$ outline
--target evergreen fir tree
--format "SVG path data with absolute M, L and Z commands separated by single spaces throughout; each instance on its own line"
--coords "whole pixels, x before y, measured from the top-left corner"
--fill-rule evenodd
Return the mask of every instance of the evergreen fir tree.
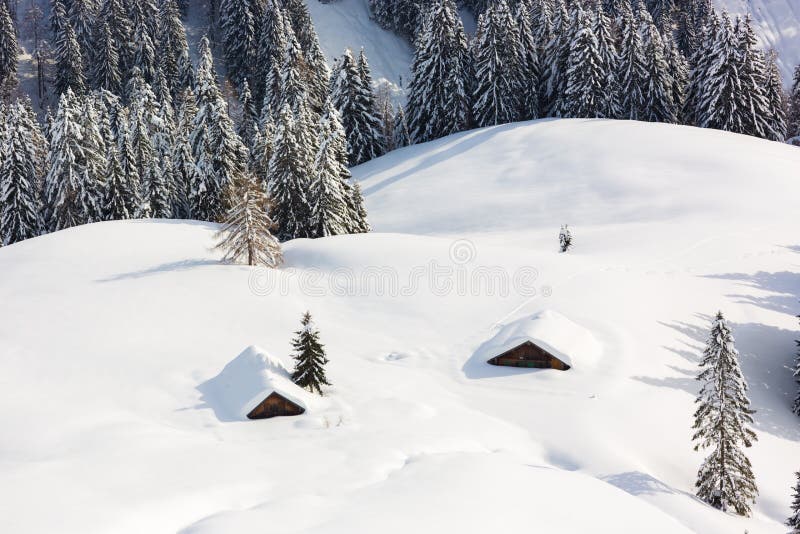
M 358 109 L 360 113 L 359 121 L 361 126 L 362 137 L 364 141 L 362 154 L 357 159 L 362 162 L 381 156 L 385 151 L 385 139 L 383 138 L 380 118 L 378 117 L 376 99 L 371 71 L 363 48 L 359 54 L 357 66 L 358 70 L 358 79 L 356 99 Z
M 516 120 L 522 107 L 520 98 L 523 94 L 520 86 L 521 80 L 519 74 L 520 51 L 519 30 L 511 15 L 506 0 L 497 0 L 480 16 L 475 40 L 473 44 L 475 75 L 476 81 L 472 107 L 472 115 L 476 125 L 482 127 L 508 123 Z
M 792 407 L 793 412 L 800 417 L 800 340 L 797 340 L 798 351 L 796 361 L 796 366 L 794 372 L 794 378 L 798 385 L 798 392 Z
M 307 311 L 302 318 L 302 329 L 296 332 L 296 336 L 292 343 L 294 350 L 295 369 L 292 375 L 292 380 L 299 386 L 312 392 L 316 392 L 322 396 L 322 386 L 330 386 L 325 374 L 325 366 L 328 362 L 323 346 L 319 340 L 319 333 L 312 322 L 311 314 Z
M 48 227 L 52 232 L 89 222 L 91 210 L 91 198 L 83 180 L 82 156 L 83 150 L 81 143 L 83 134 L 80 122 L 80 109 L 77 99 L 69 87 L 61 96 L 56 116 L 54 118 L 51 130 L 51 145 L 49 153 L 49 169 L 45 182 L 44 193 L 47 210 L 46 217 Z
M 641 32 L 644 37 L 644 44 L 646 71 L 646 83 L 643 95 L 644 108 L 640 120 L 652 122 L 664 122 L 673 123 L 677 121 L 672 92 L 673 85 L 670 75 L 669 65 L 664 54 L 665 48 L 660 34 L 657 28 L 650 18 L 649 12 L 644 11 L 640 14 Z
M 776 141 L 782 142 L 786 139 L 787 133 L 787 128 L 784 98 L 783 83 L 779 68 L 777 64 L 777 55 L 775 51 L 771 50 L 767 57 L 765 88 L 765 95 L 767 103 L 766 130 L 767 138 Z
M 187 68 L 191 71 L 191 66 L 188 60 L 188 45 L 185 30 L 180 18 L 180 10 L 177 0 L 162 0 L 159 13 L 158 36 L 159 66 L 170 88 L 173 100 L 177 99 L 179 93 L 185 89 L 193 87 L 194 83 L 193 77 L 187 79 L 183 72 Z
M 82 94 L 85 90 L 84 65 L 80 47 L 73 29 L 69 22 L 65 20 L 61 32 L 55 36 L 55 73 L 54 86 L 57 94 L 62 94 L 71 88 L 74 94 Z M 54 4 L 54 10 L 61 3 L 57 0 Z
M 314 27 L 308 8 L 303 0 L 284 0 L 284 6 L 294 34 L 297 40 L 304 59 L 304 67 L 301 71 L 307 88 L 310 106 L 316 114 L 320 113 L 328 96 L 328 87 L 331 73 L 320 45 L 318 36 Z
M 668 64 L 669 74 L 669 78 L 671 82 L 671 98 L 672 114 L 676 119 L 678 123 L 684 123 L 683 113 L 689 76 L 689 70 L 687 62 L 683 54 L 674 40 L 668 34 L 664 36 L 665 49 L 664 54 Z
M 398 104 L 394 122 L 394 148 L 396 149 L 411 145 L 412 141 L 408 127 L 403 106 Z
M 96 89 L 104 89 L 115 94 L 121 94 L 122 85 L 117 47 L 114 37 L 107 22 L 102 24 L 99 37 L 96 41 L 93 49 L 94 57 L 90 70 L 92 87 Z
M 7 93 L 10 85 L 14 84 L 16 80 L 17 68 L 17 57 L 19 53 L 19 47 L 13 21 L 4 2 L 0 2 L 0 96 Z
M 788 518 L 786 525 L 792 529 L 788 534 L 800 534 L 800 471 L 796 472 L 797 482 L 793 490 L 793 498 L 791 508 L 792 512 L 792 516 Z
M 107 150 L 105 174 L 105 194 L 103 211 L 107 220 L 121 220 L 135 217 L 141 202 L 138 190 L 138 180 L 131 179 L 137 174 L 131 175 L 123 171 L 122 156 L 120 149 L 117 145 L 111 145 Z M 123 133 L 122 150 L 128 156 L 132 156 L 132 149 L 127 135 Z
M 363 196 L 361 191 L 360 184 L 355 183 L 353 184 L 348 184 L 350 192 L 349 199 L 350 218 L 352 222 L 351 233 L 367 233 L 372 230 L 368 221 L 366 208 Z
M 85 204 L 87 217 L 87 222 L 97 222 L 105 219 L 103 211 L 105 167 L 106 146 L 100 126 L 104 121 L 105 108 L 95 95 L 89 95 L 82 99 L 79 120 L 81 124 L 82 139 L 80 144 L 82 153 L 82 163 L 81 168 L 83 185 L 87 200 Z
M 258 132 L 258 118 L 255 104 L 253 100 L 248 81 L 244 79 L 239 95 L 239 105 L 240 111 L 237 132 L 239 136 L 248 148 L 252 150 L 254 146 L 255 139 Z
M 340 159 L 345 141 L 345 135 L 336 108 L 328 101 L 318 127 L 319 133 L 318 149 L 314 163 L 309 188 L 309 198 L 312 232 L 313 237 L 323 237 L 347 233 L 349 226 L 347 205 L 345 197 L 346 192 L 341 179 L 348 173 L 346 162 Z
M 568 226 L 569 225 L 562 225 L 559 235 L 559 252 L 563 253 L 567 252 L 572 246 L 572 234 Z
M 88 58 L 92 57 L 93 34 L 93 30 L 97 15 L 97 6 L 95 0 L 69 0 L 68 4 L 67 15 L 71 25 L 75 32 L 76 38 L 80 47 L 81 55 L 84 59 L 84 65 Z
M 703 38 L 693 52 L 689 62 L 691 66 L 684 102 L 682 117 L 687 124 L 698 126 L 705 120 L 706 112 L 702 106 L 711 72 L 719 60 L 716 55 L 719 51 L 716 47 L 716 41 L 721 30 L 719 18 L 712 12 L 702 30 Z
M 235 200 L 218 235 L 221 240 L 217 246 L 226 252 L 225 261 L 233 262 L 246 261 L 249 266 L 264 266 L 274 268 L 280 266 L 283 260 L 279 243 L 271 233 L 273 224 L 268 214 L 269 210 L 268 198 L 253 175 L 246 173 L 236 179 L 233 186 L 232 196 Z
M 122 0 L 102 0 L 94 29 L 93 48 L 94 53 L 89 56 L 95 58 L 104 46 L 103 42 L 106 38 L 103 28 L 106 23 L 111 34 L 111 39 L 117 52 L 119 76 L 122 80 L 126 79 L 133 64 L 133 32 L 130 20 L 124 8 Z
M 280 73 L 282 66 L 282 59 L 287 43 L 287 36 L 291 30 L 291 26 L 279 5 L 278 0 L 264 0 L 261 11 L 261 19 L 257 25 L 259 30 L 257 52 L 254 73 L 258 73 L 265 78 L 251 79 L 255 102 L 266 102 L 265 87 L 267 83 L 266 75 Z M 269 100 L 273 114 L 280 110 L 273 105 L 277 100 L 273 92 Z M 273 88 L 277 86 L 279 80 L 273 80 Z
M 566 82 L 566 73 L 570 50 L 570 40 L 573 33 L 566 6 L 563 0 L 557 0 L 553 8 L 553 16 L 552 27 L 546 35 L 550 37 L 544 47 L 545 66 L 543 70 L 540 108 L 550 116 L 557 116 L 559 112 L 558 107 L 563 101 L 561 97 L 564 93 Z
M 21 101 L 16 101 L 7 108 L 7 127 L 0 138 L 4 138 L 5 148 L 0 154 L 0 245 L 7 245 L 37 236 L 42 232 L 40 187 L 45 167 L 42 150 L 43 137 L 33 116 L 27 110 Z
M 800 135 L 800 64 L 795 68 L 793 82 L 788 98 L 789 112 L 787 120 L 787 137 L 791 139 Z
M 153 22 L 148 16 L 145 11 L 148 2 L 137 2 L 132 3 L 134 7 L 132 12 L 133 28 L 133 63 L 130 68 L 138 68 L 146 83 L 152 83 L 154 79 L 157 64 L 155 47 L 156 43 L 154 39 Z
M 519 94 L 520 108 L 517 116 L 517 120 L 529 120 L 538 118 L 539 114 L 540 64 L 540 54 L 537 41 L 533 29 L 531 18 L 532 7 L 531 0 L 519 0 L 517 6 L 514 17 L 517 22 L 518 43 L 517 56 L 516 83 Z
M 561 117 L 586 118 L 594 118 L 603 117 L 606 106 L 606 89 L 604 84 L 607 74 L 601 71 L 602 65 L 602 60 L 599 53 L 599 45 L 586 14 L 580 6 L 575 6 L 575 13 L 574 34 L 571 41 L 566 73 L 566 84 L 562 103 L 558 105 L 559 113 Z
M 269 191 L 268 175 L 269 169 L 269 164 L 273 154 L 273 142 L 275 135 L 275 125 L 268 108 L 263 109 L 259 122 L 259 126 L 256 131 L 256 135 L 253 142 L 253 148 L 251 152 L 251 164 L 256 178 L 265 192 Z
M 595 9 L 592 28 L 598 45 L 598 52 L 600 64 L 599 70 L 604 73 L 604 84 L 603 103 L 601 107 L 602 116 L 608 118 L 619 118 L 621 111 L 621 102 L 622 98 L 617 77 L 619 66 L 619 57 L 612 31 L 612 25 L 600 2 Z
M 734 131 L 763 138 L 778 137 L 778 132 L 770 132 L 771 111 L 766 93 L 766 60 L 762 51 L 757 48 L 757 41 L 749 15 L 743 20 L 738 20 L 734 31 L 737 42 L 738 55 L 734 56 L 734 61 L 738 61 L 736 68 L 741 93 L 734 96 L 738 99 L 737 110 L 744 129 Z
M 757 437 L 749 427 L 753 421 L 750 403 L 746 395 L 747 385 L 741 371 L 732 333 L 720 311 L 716 317 L 700 364 L 702 371 L 697 377 L 703 384 L 696 402 L 698 406 L 695 412 L 694 434 L 695 450 L 713 448 L 712 452 L 705 460 L 699 470 L 696 484 L 698 497 L 724 511 L 731 507 L 738 515 L 750 515 L 750 506 L 758 493 L 749 459 L 743 454 L 742 447 L 750 447 Z
M 412 67 L 412 79 L 409 86 L 407 108 L 409 129 L 415 142 L 424 142 L 462 131 L 469 126 L 471 106 L 470 90 L 471 84 L 466 77 L 469 62 L 466 36 L 455 6 L 452 0 L 434 0 L 425 16 L 415 43 L 415 52 Z
M 251 78 L 250 68 L 255 57 L 256 41 L 255 23 L 250 0 L 221 0 L 220 8 L 222 36 L 222 45 L 229 76 L 235 86 L 240 86 L 245 79 Z
M 276 235 L 282 241 L 302 237 L 310 237 L 310 208 L 307 197 L 308 181 L 307 161 L 295 136 L 295 123 L 291 110 L 287 104 L 281 110 L 277 124 L 273 152 L 268 171 L 270 196 L 273 203 L 273 219 L 277 228 Z
M 646 98 L 648 82 L 648 75 L 645 52 L 645 46 L 639 28 L 638 18 L 628 7 L 624 7 L 622 12 L 620 29 L 621 39 L 617 78 L 622 96 L 620 104 L 621 108 L 620 118 L 634 120 L 642 120 L 646 114 L 647 103 Z
M 195 176 L 196 169 L 189 140 L 192 130 L 195 115 L 197 111 L 194 94 L 191 89 L 185 89 L 181 94 L 179 111 L 177 118 L 175 141 L 173 148 L 172 161 L 173 178 L 175 186 L 175 192 L 173 208 L 173 216 L 177 218 L 190 219 L 192 215 L 190 200 L 192 186 L 195 182 Z

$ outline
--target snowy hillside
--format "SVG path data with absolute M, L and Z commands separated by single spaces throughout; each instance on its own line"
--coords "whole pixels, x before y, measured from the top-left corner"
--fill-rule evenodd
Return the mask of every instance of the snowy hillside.
M 726 8 L 730 13 L 744 15 L 751 14 L 755 27 L 765 49 L 773 48 L 779 52 L 779 59 L 784 79 L 787 85 L 791 82 L 795 67 L 800 64 L 800 4 L 795 0 L 715 0 L 716 5 L 721 8 Z
M 537 122 L 470 132 L 399 151 L 356 169 L 365 191 L 376 233 L 287 243 L 285 267 L 276 273 L 218 264 L 213 225 L 178 221 L 114 222 L 74 228 L 0 249 L 0 530 L 17 534 L 270 533 L 547 532 L 783 534 L 793 470 L 800 455 L 800 425 L 788 409 L 794 387 L 789 371 L 797 329 L 800 246 L 797 234 L 800 151 L 781 145 L 713 131 L 654 124 L 577 120 Z M 698 357 L 713 313 L 722 308 L 730 318 L 750 386 L 759 441 L 750 451 L 761 494 L 750 520 L 724 514 L 693 498 L 693 481 L 701 456 L 689 444 Z M 244 421 L 228 416 L 230 400 L 215 383 L 246 348 L 254 344 L 289 366 L 289 342 L 306 308 L 312 312 L 330 357 L 328 402 L 296 418 Z M 491 346 L 513 321 L 531 316 L 551 318 L 591 341 L 591 358 L 576 357 L 569 372 L 487 366 L 480 348 Z M 558 226 L 572 224 L 577 248 L 566 255 L 555 252 Z M 495 290 L 487 286 L 486 272 L 494 273 Z

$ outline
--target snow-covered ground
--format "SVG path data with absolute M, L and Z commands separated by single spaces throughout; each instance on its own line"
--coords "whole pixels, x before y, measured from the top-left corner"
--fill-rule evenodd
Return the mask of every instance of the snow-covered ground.
M 800 452 L 800 423 L 788 410 L 795 387 L 790 376 L 800 289 L 800 243 L 797 235 L 800 151 L 783 145 L 720 132 L 665 125 L 602 121 L 550 121 L 478 130 L 402 150 L 358 168 L 376 233 L 287 243 L 285 266 L 278 273 L 218 264 L 213 225 L 176 221 L 112 222 L 71 229 L 0 249 L 0 531 L 18 534 L 142 534 L 446 532 L 781 533 Z M 757 444 L 749 450 L 761 492 L 753 518 L 743 519 L 713 510 L 693 497 L 694 476 L 703 454 L 691 451 L 690 439 L 697 364 L 711 316 L 720 308 L 731 320 L 756 413 Z M 291 366 L 289 342 L 306 309 L 311 310 L 328 351 L 331 387 L 326 402 L 300 417 L 255 421 L 226 416 L 224 388 L 211 387 L 245 348 L 254 344 Z M 512 369 L 487 366 L 479 349 L 515 320 L 536 315 L 563 318 L 592 340 L 592 358 L 575 357 L 570 371 Z M 556 253 L 558 228 L 565 222 L 573 227 L 576 247 L 569 254 Z

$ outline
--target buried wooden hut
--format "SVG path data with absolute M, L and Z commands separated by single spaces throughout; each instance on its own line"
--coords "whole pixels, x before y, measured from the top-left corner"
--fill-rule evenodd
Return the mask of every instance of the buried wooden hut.
M 600 345 L 589 331 L 556 312 L 548 309 L 533 316 L 525 317 L 502 326 L 495 335 L 480 347 L 475 355 L 493 365 L 526 368 L 569 370 L 575 365 L 585 367 L 593 364 L 599 356 L 601 351 Z

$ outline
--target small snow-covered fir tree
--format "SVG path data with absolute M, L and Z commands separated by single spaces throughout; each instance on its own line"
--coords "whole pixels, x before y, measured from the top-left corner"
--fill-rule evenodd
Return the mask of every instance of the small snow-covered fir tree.
M 292 343 L 294 351 L 295 369 L 292 375 L 292 380 L 299 386 L 312 392 L 316 392 L 322 396 L 322 386 L 330 386 L 325 373 L 325 366 L 328 362 L 323 346 L 319 339 L 319 333 L 312 321 L 310 313 L 306 312 L 301 320 L 302 328 L 296 332 L 296 336 Z
M 234 262 L 243 261 L 252 266 L 278 267 L 283 261 L 280 245 L 271 232 L 273 224 L 269 216 L 269 203 L 266 195 L 253 175 L 246 173 L 235 180 L 230 193 L 232 197 L 231 206 L 219 235 L 220 241 L 217 247 L 225 251 L 225 261 Z
M 758 492 L 751 464 L 741 448 L 750 447 L 757 437 L 749 427 L 753 422 L 753 414 L 747 394 L 747 385 L 740 368 L 738 352 L 735 347 L 732 332 L 723 315 L 720 311 L 716 317 L 700 365 L 702 370 L 696 379 L 703 383 L 696 402 L 694 429 L 695 450 L 712 448 L 711 454 L 705 459 L 698 472 L 696 484 L 698 498 L 724 511 L 731 509 L 740 515 L 747 516 Z
M 793 490 L 793 498 L 791 506 L 792 514 L 785 524 L 791 528 L 790 534 L 800 534 L 800 471 L 796 472 L 797 482 Z
M 568 226 L 569 225 L 562 225 L 559 235 L 559 250 L 563 253 L 568 251 L 572 246 L 572 234 Z

